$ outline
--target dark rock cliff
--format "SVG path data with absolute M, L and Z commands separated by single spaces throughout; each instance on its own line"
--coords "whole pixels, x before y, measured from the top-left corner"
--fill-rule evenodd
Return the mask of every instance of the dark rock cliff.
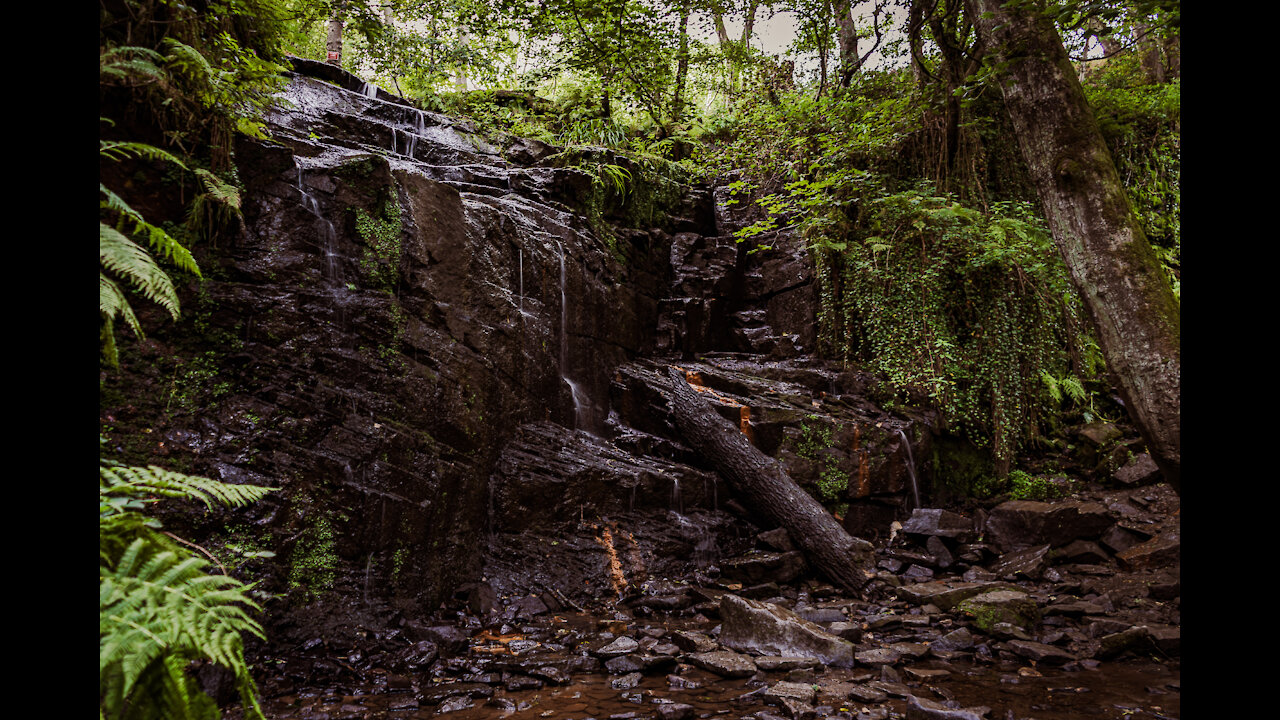
M 291 608 L 328 604 L 338 625 L 384 603 L 407 617 L 432 613 L 455 591 L 485 574 L 498 589 L 591 599 L 592 587 L 560 588 L 536 567 L 559 562 L 603 583 L 610 549 L 589 537 L 611 526 L 655 575 L 677 560 L 706 567 L 752 532 L 749 510 L 726 515 L 724 488 L 682 443 L 665 407 L 664 366 L 674 362 L 695 373 L 723 411 L 806 487 L 841 509 L 852 532 L 874 531 L 902 514 L 913 483 L 906 438 L 921 458 L 931 435 L 927 415 L 891 415 L 863 397 L 876 380 L 812 360 L 816 296 L 808 252 L 782 235 L 758 253 L 731 239 L 737 218 L 711 192 L 650 173 L 647 181 L 661 190 L 610 198 L 578 154 L 514 137 L 497 146 L 460 120 L 413 108 L 382 92 L 371 98 L 352 76 L 317 78 L 297 73 L 268 122 L 272 140 L 240 139 L 235 149 L 245 221 L 234 243 L 200 249 L 206 278 L 191 294 L 180 326 L 160 329 L 132 353 L 124 373 L 104 375 L 102 410 L 106 435 L 117 447 L 180 470 L 281 489 L 245 512 L 180 516 L 177 529 L 210 545 L 270 550 L 275 558 L 248 560 L 286 639 Z M 556 551 L 534 551 L 528 532 L 560 533 Z M 601 149 L 596 160 L 629 163 Z M 658 522 L 672 510 L 680 523 Z

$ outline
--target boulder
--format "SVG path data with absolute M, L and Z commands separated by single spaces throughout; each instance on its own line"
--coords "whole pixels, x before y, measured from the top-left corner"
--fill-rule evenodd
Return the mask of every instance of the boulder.
M 1021 576 L 1032 579 L 1039 579 L 1048 566 L 1050 546 L 1046 544 L 1022 550 L 1007 553 L 987 568 L 996 576 L 1003 578 L 1012 578 L 1016 576 Z
M 1180 560 L 1180 543 L 1179 536 L 1175 533 L 1166 533 L 1118 554 L 1117 559 L 1123 566 L 1129 569 L 1160 567 L 1177 564 Z
M 961 602 L 956 609 L 973 618 L 976 626 L 986 632 L 991 632 L 997 623 L 1007 623 L 1026 630 L 1032 629 L 1040 618 L 1040 612 L 1036 603 L 1024 592 L 1009 590 L 995 590 L 976 595 Z
M 1016 654 L 1041 664 L 1050 665 L 1063 665 L 1077 659 L 1076 656 L 1060 648 L 1054 646 L 1027 640 L 1011 640 L 1005 645 L 1009 650 Z
M 1010 500 L 991 510 L 986 522 L 986 539 L 998 546 L 1005 552 L 1022 549 L 1042 544 L 1058 547 L 1077 539 L 1096 539 L 1114 523 L 1104 506 L 1098 503 L 1068 500 L 1049 503 L 1024 500 Z
M 753 552 L 743 556 L 722 561 L 720 565 L 722 576 L 727 579 L 741 581 L 745 583 L 758 584 L 770 582 L 787 583 L 794 580 L 805 572 L 807 565 L 803 554 L 798 551 L 779 553 Z
M 1019 589 L 1016 585 L 1000 582 L 968 582 L 945 580 L 937 580 L 900 587 L 894 590 L 898 597 L 917 605 L 933 604 L 943 611 L 949 610 L 965 599 L 989 591 L 1001 589 Z
M 902 533 L 930 537 L 945 537 L 961 543 L 971 542 L 977 537 L 972 520 L 956 513 L 938 508 L 917 508 L 902 526 Z
M 1163 477 L 1149 453 L 1143 453 L 1134 457 L 1127 463 L 1115 471 L 1112 478 L 1118 483 L 1125 486 L 1138 486 L 1151 484 L 1160 481 Z
M 951 708 L 939 702 L 911 695 L 907 699 L 907 707 L 906 716 L 907 720 L 985 720 L 987 714 L 990 710 L 986 707 L 966 708 Z
M 848 641 L 831 634 L 817 624 L 805 620 L 790 611 L 771 603 L 750 600 L 726 594 L 722 597 L 720 606 L 721 626 L 720 643 L 726 647 L 741 651 L 769 655 L 815 657 L 824 664 L 836 667 L 852 667 L 854 646 Z

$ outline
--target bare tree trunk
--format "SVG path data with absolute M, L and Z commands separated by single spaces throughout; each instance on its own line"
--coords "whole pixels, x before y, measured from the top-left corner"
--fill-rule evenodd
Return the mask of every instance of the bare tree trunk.
M 821 97 L 825 89 L 827 83 L 828 73 L 828 48 L 822 38 L 820 32 L 820 28 L 815 28 L 815 39 L 818 47 L 820 70 L 819 86 L 816 97 Z
M 728 61 L 729 65 L 729 92 L 736 92 L 738 88 L 738 81 L 739 75 L 737 55 L 733 40 L 729 36 L 724 20 L 724 13 L 722 7 L 718 4 L 713 4 L 712 11 L 720 49 Z
M 328 32 L 326 42 L 326 62 L 341 67 L 343 44 L 344 12 L 338 8 L 328 22 Z
M 684 114 L 684 92 L 687 79 L 689 63 L 689 38 L 687 28 L 690 11 L 689 0 L 682 0 L 679 9 L 679 30 L 680 38 L 677 56 L 677 69 L 671 109 L 672 124 L 677 125 L 682 121 Z
M 705 457 L 728 483 L 735 494 L 747 502 L 751 510 L 787 529 L 790 536 L 814 566 L 836 585 L 853 590 L 861 589 L 867 582 L 872 546 L 864 540 L 850 536 L 825 508 L 796 484 L 786 473 L 778 462 L 759 451 L 740 430 L 713 410 L 686 381 L 682 371 L 672 367 L 669 373 L 673 386 L 672 406 L 680 432 L 693 448 Z
M 454 84 L 455 88 L 458 92 L 466 92 L 468 89 L 468 80 L 467 69 L 465 65 L 461 65 L 456 68 Z M 468 39 L 464 30 L 460 35 L 459 39 L 460 43 L 463 47 L 467 47 Z
M 835 0 L 835 12 L 839 53 L 839 80 L 841 87 L 848 87 L 860 63 L 858 52 L 858 39 L 852 12 L 854 0 Z
M 1132 211 L 1126 192 L 1059 36 L 1040 3 L 1015 9 L 1002 6 L 1002 0 L 965 0 L 986 50 L 1008 69 L 998 75 L 1005 103 L 1052 233 L 1092 318 L 1106 362 L 1129 412 L 1166 481 L 1180 493 L 1180 305 Z
M 755 16 L 760 4 L 759 0 L 751 0 L 744 21 L 744 25 L 741 37 L 740 44 L 744 50 L 749 47 L 753 31 Z

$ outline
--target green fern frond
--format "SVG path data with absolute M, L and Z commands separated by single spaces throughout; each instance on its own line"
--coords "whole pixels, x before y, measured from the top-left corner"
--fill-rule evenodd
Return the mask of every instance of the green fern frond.
M 215 83 L 219 73 L 209 62 L 205 55 L 196 49 L 171 37 L 167 37 L 161 42 L 167 53 L 165 57 L 166 66 L 175 69 L 187 77 L 195 86 L 207 86 Z
M 205 187 L 206 195 L 221 204 L 235 209 L 238 214 L 241 206 L 241 200 L 238 188 L 231 184 L 224 181 L 212 172 L 198 167 L 194 172 Z
M 1067 376 L 1060 381 L 1061 386 L 1065 391 L 1067 396 L 1077 403 L 1082 403 L 1086 401 L 1088 394 L 1079 379 L 1074 376 Z
M 1050 397 L 1054 403 L 1060 403 L 1063 397 L 1059 381 L 1051 374 L 1046 370 L 1040 369 L 1040 377 Z
M 132 79 L 139 79 L 152 82 L 158 82 L 165 79 L 165 72 L 157 65 L 165 59 L 160 53 L 148 48 L 133 46 L 122 46 L 109 49 L 100 54 L 100 82 L 117 82 Z
M 100 714 L 103 720 L 130 720 L 165 713 L 165 717 L 218 718 L 217 705 L 199 690 L 186 670 L 190 662 L 203 659 L 233 671 L 247 718 L 263 718 L 254 683 L 244 656 L 243 633 L 264 637 L 261 626 L 248 613 L 262 609 L 248 594 L 252 586 L 226 576 L 207 573 L 207 561 L 184 550 L 158 531 L 159 522 L 140 511 L 157 498 L 189 498 L 235 506 L 261 499 L 274 488 L 227 483 L 153 467 L 135 467 L 100 458 Z
M 123 292 L 118 285 L 104 274 L 100 273 L 100 313 L 107 323 L 111 324 L 117 316 L 123 316 L 130 327 L 140 338 L 144 336 L 141 326 L 133 312 Z
M 206 561 L 197 557 L 184 557 L 172 551 L 153 552 L 154 546 L 140 538 L 127 548 L 114 569 L 100 565 L 100 695 L 106 715 L 113 718 L 125 710 L 136 686 L 148 685 L 146 678 L 171 684 L 161 695 L 182 707 L 189 707 L 194 688 L 187 676 L 171 671 L 193 660 L 204 659 L 231 669 L 240 683 L 252 687 L 252 679 L 244 659 L 242 632 L 264 637 L 261 627 L 245 610 L 262 610 L 247 594 L 249 587 L 232 578 L 205 573 Z M 170 677 L 153 677 L 157 672 Z
M 150 144 L 138 142 L 100 140 L 100 155 L 114 161 L 118 161 L 126 158 L 135 157 L 170 162 L 185 170 L 188 168 L 176 155 Z
M 109 210 L 133 222 L 134 233 L 146 237 L 153 251 L 180 269 L 191 273 L 198 277 L 202 277 L 199 267 L 191 253 L 180 243 L 161 228 L 146 221 L 142 216 L 115 193 L 100 183 L 100 191 L 104 197 L 99 208 Z
M 100 258 L 101 266 L 125 279 L 148 299 L 164 307 L 176 319 L 179 315 L 179 299 L 169 276 L 161 270 L 147 251 L 113 228 L 100 221 Z
M 104 274 L 100 273 L 100 316 L 101 320 L 100 339 L 103 360 L 111 367 L 118 367 L 118 352 L 115 342 L 115 318 L 122 315 L 130 327 L 140 339 L 144 337 L 141 327 L 125 296 L 117 284 Z
M 227 483 L 170 471 L 153 465 L 148 467 L 128 466 L 104 463 L 100 469 L 100 492 L 103 497 L 135 497 L 141 494 L 147 494 L 163 497 L 197 499 L 210 508 L 216 503 L 234 507 L 242 506 L 259 500 L 277 488 L 253 485 Z

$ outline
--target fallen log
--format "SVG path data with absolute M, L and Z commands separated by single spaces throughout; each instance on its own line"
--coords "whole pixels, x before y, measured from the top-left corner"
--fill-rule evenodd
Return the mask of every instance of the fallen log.
M 849 535 L 824 507 L 796 484 L 777 461 L 758 450 L 739 429 L 712 409 L 687 382 L 682 370 L 673 367 L 668 371 L 673 383 L 672 406 L 678 429 L 692 448 L 702 455 L 725 480 L 736 495 L 744 500 L 753 511 L 785 528 L 813 566 L 836 585 L 847 589 L 860 590 L 870 575 L 872 545 L 866 541 Z

